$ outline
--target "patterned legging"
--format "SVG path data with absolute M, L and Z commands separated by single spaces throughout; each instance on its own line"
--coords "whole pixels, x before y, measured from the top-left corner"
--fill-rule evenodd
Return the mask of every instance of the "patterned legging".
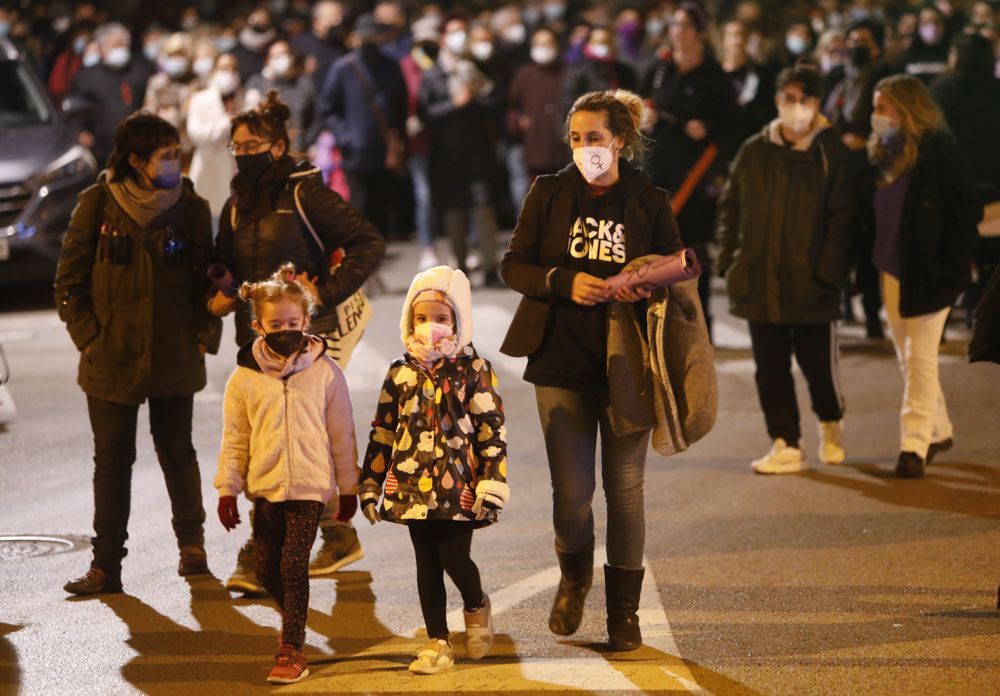
M 305 629 L 309 598 L 309 578 L 308 574 L 309 554 L 315 538 L 323 503 L 311 501 L 290 501 L 271 503 L 259 497 L 255 502 L 253 521 L 257 574 L 264 587 L 280 608 L 282 615 L 282 643 L 301 651 L 305 641 Z

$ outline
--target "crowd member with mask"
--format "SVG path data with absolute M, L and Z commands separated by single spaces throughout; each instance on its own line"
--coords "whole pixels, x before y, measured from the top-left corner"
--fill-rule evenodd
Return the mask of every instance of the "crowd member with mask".
M 850 25 L 847 35 L 848 62 L 839 73 L 841 75 L 824 98 L 824 113 L 840 133 L 844 143 L 851 152 L 855 181 L 860 182 L 868 175 L 866 142 L 871 130 L 870 119 L 874 86 L 878 81 L 892 73 L 892 69 L 883 61 L 884 26 L 875 20 L 861 18 Z M 856 251 L 853 264 L 855 272 L 854 287 L 861 292 L 865 316 L 866 336 L 871 339 L 885 338 L 879 311 L 882 305 L 877 272 L 871 260 L 871 247 L 865 245 L 856 226 L 854 232 L 854 247 Z M 870 208 L 870 198 L 859 187 L 860 209 Z M 851 320 L 854 316 L 850 301 L 851 291 L 845 295 L 845 314 Z
M 507 286 L 524 295 L 500 350 L 510 356 L 529 357 L 523 378 L 534 385 L 552 483 L 555 548 L 562 576 L 549 617 L 549 629 L 561 637 L 575 633 L 580 625 L 594 569 L 594 518 L 592 503 L 596 485 L 595 447 L 599 430 L 601 439 L 601 468 L 607 505 L 606 605 L 609 646 L 612 651 L 636 650 L 642 641 L 637 612 L 642 587 L 645 531 L 643 478 L 651 424 L 624 424 L 619 376 L 633 385 L 643 384 L 642 359 L 608 360 L 611 318 L 636 309 L 644 319 L 648 292 L 621 291 L 613 296 L 605 279 L 622 271 L 631 260 L 644 255 L 673 253 L 681 248 L 680 236 L 669 203 L 669 196 L 632 162 L 642 154 L 643 102 L 635 93 L 592 92 L 577 99 L 564 127 L 575 161 L 557 174 L 537 178 L 524 203 L 501 269 Z M 641 346 L 625 356 L 642 355 Z M 698 305 L 693 288 L 689 298 Z
M 956 145 L 941 114 L 922 81 L 913 75 L 894 75 L 880 81 L 876 86 L 868 157 L 876 170 L 873 225 L 874 244 L 873 259 L 880 272 L 883 297 L 891 335 L 904 381 L 896 475 L 905 478 L 920 477 L 936 455 L 952 446 L 953 427 L 949 418 L 938 373 L 939 347 L 950 308 L 969 283 L 973 250 L 982 213 L 973 171 Z
M 209 36 L 203 36 L 194 43 L 194 47 L 192 63 L 192 70 L 195 75 L 199 89 L 204 87 L 215 68 L 216 63 L 219 53 L 215 40 Z
M 213 220 L 213 230 L 217 233 L 219 218 L 230 195 L 230 183 L 236 172 L 235 160 L 228 150 L 231 120 L 244 107 L 236 57 L 230 54 L 224 54 L 218 57 L 212 71 L 207 78 L 207 86 L 192 96 L 188 109 L 187 124 L 188 137 L 194 149 L 190 170 L 190 176 L 197 192 L 208 200 Z
M 978 34 L 963 34 L 956 40 L 953 49 L 953 68 L 933 82 L 930 91 L 939 106 L 962 154 L 972 166 L 981 203 L 1000 208 L 1000 138 L 983 136 L 994 131 L 1000 122 L 1000 80 L 994 76 L 995 53 L 989 40 Z M 987 282 L 1000 261 L 1000 236 L 981 236 L 974 255 L 979 276 L 976 283 L 966 294 L 964 303 L 970 314 Z
M 78 381 L 86 396 L 95 447 L 93 560 L 87 574 L 66 584 L 64 590 L 75 595 L 120 593 L 130 507 L 132 470 L 136 457 L 136 431 L 139 406 L 148 400 L 150 428 L 171 503 L 173 527 L 180 554 L 178 573 L 183 576 L 208 573 L 203 526 L 205 519 L 198 462 L 192 442 L 193 396 L 206 386 L 205 353 L 218 351 L 222 323 L 205 309 L 208 287 L 207 268 L 213 254 L 209 208 L 180 173 L 180 135 L 172 125 L 150 113 L 136 113 L 124 120 L 114 132 L 114 149 L 97 183 L 81 193 L 64 241 L 55 282 L 55 303 L 80 354 Z
M 566 69 L 559 56 L 558 39 L 552 31 L 546 28 L 539 28 L 531 37 L 531 63 L 521 66 L 515 75 L 510 89 L 507 115 L 509 132 L 513 134 L 520 143 L 524 163 L 531 181 L 542 175 L 555 173 L 564 166 L 568 155 L 561 133 L 561 125 L 559 118 L 558 101 Z
M 806 378 L 813 407 L 819 421 L 819 462 L 839 465 L 845 458 L 842 442 L 843 401 L 838 386 L 838 353 L 835 324 L 840 314 L 840 291 L 850 264 L 850 247 L 858 194 L 848 151 L 827 119 L 820 112 L 820 74 L 810 66 L 802 65 L 783 70 L 777 78 L 777 118 L 743 144 L 736 156 L 719 205 L 718 235 L 721 247 L 718 263 L 719 274 L 726 279 L 731 314 L 748 320 L 758 394 L 772 448 L 764 456 L 751 462 L 753 471 L 760 474 L 789 474 L 806 469 L 791 361 L 793 354 Z
M 260 73 L 251 77 L 245 85 L 245 108 L 254 108 L 270 91 L 275 90 L 282 101 L 289 107 L 291 114 L 289 129 L 292 151 L 303 152 L 315 141 L 319 131 L 320 121 L 316 113 L 316 99 L 313 80 L 302 72 L 298 57 L 292 50 L 288 42 L 283 40 L 273 42 L 267 52 L 267 62 Z
M 438 57 L 441 38 L 440 21 L 437 17 L 425 16 L 415 21 L 412 26 L 413 46 L 410 53 L 399 62 L 407 86 L 408 106 L 406 127 L 407 135 L 407 166 L 413 186 L 415 227 L 421 250 L 418 268 L 422 271 L 440 264 L 434 244 L 435 219 L 431 197 L 429 173 L 430 135 L 426 125 L 418 114 L 420 88 L 424 73 L 433 67 Z
M 342 165 L 350 191 L 351 204 L 374 223 L 380 232 L 387 235 L 395 206 L 394 192 L 399 187 L 395 178 L 405 165 L 405 161 L 389 162 L 397 171 L 390 171 L 386 164 L 392 141 L 404 142 L 407 107 L 406 83 L 398 63 L 380 50 L 381 34 L 373 16 L 365 13 L 356 20 L 352 36 L 353 50 L 335 63 L 328 76 L 320 97 L 320 111 L 325 127 L 332 132 L 342 158 Z
M 372 15 L 382 37 L 381 50 L 391 57 L 398 61 L 408 54 L 412 46 L 412 37 L 406 21 L 406 12 L 401 3 L 396 0 L 380 0 L 374 7 Z
M 569 69 L 563 84 L 560 103 L 560 119 L 566 114 L 579 96 L 589 92 L 621 89 L 630 91 L 638 89 L 638 80 L 635 70 L 626 63 L 618 59 L 615 34 L 613 30 L 605 26 L 595 26 L 591 30 L 583 48 L 583 61 Z M 554 7 L 559 5 L 547 5 L 545 7 Z
M 904 73 L 918 77 L 928 85 L 937 77 L 947 71 L 950 42 L 945 17 L 935 5 L 927 4 L 919 12 L 917 29 L 907 50 L 901 60 L 901 68 Z
M 517 68 L 530 61 L 530 45 L 528 41 L 528 30 L 522 17 L 521 7 L 512 3 L 500 7 L 493 15 L 490 21 L 490 25 L 496 38 L 496 50 L 498 57 L 505 65 L 508 73 L 512 75 Z
M 245 84 L 252 76 L 260 73 L 265 65 L 268 47 L 277 38 L 277 34 L 270 11 L 264 6 L 259 6 L 248 15 L 247 22 L 238 34 L 238 44 L 231 49 L 238 62 L 241 82 Z
M 90 148 L 98 162 L 103 164 L 109 156 L 113 147 L 116 126 L 127 116 L 140 108 L 144 100 L 146 87 L 152 72 L 149 64 L 133 58 L 130 48 L 131 36 L 128 30 L 120 23 L 109 23 L 100 26 L 94 35 L 100 47 L 101 63 L 81 70 L 74 79 L 70 89 L 70 95 L 85 100 L 91 107 L 82 120 L 81 142 Z
M 653 123 L 650 133 L 653 145 L 647 159 L 649 173 L 655 184 L 671 192 L 675 214 L 685 243 L 695 250 L 704 270 L 699 279 L 699 291 L 707 323 L 711 333 L 711 314 L 709 303 L 711 264 L 708 247 L 713 238 L 717 198 L 726 164 L 737 147 L 741 133 L 742 119 L 729 78 L 712 56 L 707 44 L 708 19 L 698 4 L 684 1 L 675 12 L 669 32 L 672 51 L 659 57 L 642 80 L 640 93 L 652 106 Z M 678 194 L 688 191 L 686 199 Z
M 336 0 L 322 0 L 313 7 L 311 30 L 291 39 L 291 48 L 299 55 L 304 57 L 306 74 L 312 77 L 316 95 L 320 93 L 329 70 L 335 61 L 346 54 L 344 23 L 344 8 L 342 3 Z
M 496 287 L 501 285 L 496 269 L 496 238 L 498 231 L 494 182 L 497 176 L 496 133 L 493 127 L 496 104 L 493 85 L 468 56 L 468 24 L 464 19 L 455 17 L 446 22 L 436 64 L 424 74 L 420 90 L 418 115 L 429 128 L 431 141 L 429 162 L 432 199 L 450 240 L 457 267 L 466 273 L 470 222 L 474 222 L 479 237 L 481 269 L 485 272 L 485 285 Z
M 793 65 L 799 60 L 811 56 L 815 45 L 816 37 L 811 25 L 807 19 L 793 19 L 786 29 L 784 38 L 783 65 L 787 67 Z
M 235 155 L 238 172 L 232 183 L 233 193 L 223 210 L 217 242 L 218 259 L 230 270 L 235 284 L 268 279 L 276 267 L 290 261 L 300 272 L 296 278 L 318 298 L 318 308 L 311 321 L 312 333 L 327 339 L 327 351 L 345 367 L 351 355 L 337 345 L 340 317 L 337 307 L 355 293 L 374 270 L 384 253 L 385 243 L 372 224 L 342 198 L 324 185 L 320 171 L 308 162 L 296 160 L 290 152 L 290 140 L 286 125 L 291 113 L 272 90 L 256 109 L 242 111 L 230 122 L 231 152 Z M 337 501 L 335 496 L 319 520 L 324 544 L 310 569 L 311 574 L 332 572 L 364 555 L 354 529 L 336 519 Z M 236 340 L 241 347 L 254 338 L 248 308 L 219 291 L 208 306 L 219 316 L 236 311 Z M 226 584 L 233 591 L 261 592 L 261 584 L 254 573 L 252 538 L 239 553 L 236 569 Z M 342 260 L 332 273 L 331 256 L 338 248 L 345 252 Z
M 68 43 L 63 51 L 56 56 L 48 80 L 47 86 L 54 103 L 61 104 L 69 92 L 72 81 L 84 66 L 82 59 L 86 47 L 93 37 L 93 27 L 88 24 L 81 24 L 71 29 L 68 33 Z
M 147 85 L 143 108 L 167 121 L 177 128 L 181 135 L 182 165 L 185 170 L 190 162 L 192 147 L 186 134 L 187 110 L 191 96 L 197 87 L 196 76 L 192 69 L 192 44 L 189 34 L 179 32 L 169 36 L 162 44 L 158 64 L 160 71 L 151 77 Z
M 747 45 L 748 32 L 746 26 L 738 20 L 733 19 L 724 24 L 722 38 L 721 65 L 733 87 L 744 121 L 743 136 L 748 137 L 757 132 L 774 118 L 775 112 L 773 88 L 773 81 L 769 73 L 749 56 Z

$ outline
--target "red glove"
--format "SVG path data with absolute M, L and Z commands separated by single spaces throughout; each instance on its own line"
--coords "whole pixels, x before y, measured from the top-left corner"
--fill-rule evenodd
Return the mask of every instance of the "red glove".
M 217 513 L 221 523 L 227 530 L 233 530 L 241 522 L 238 510 L 236 498 L 233 496 L 222 496 L 219 500 Z
M 355 515 L 358 505 L 358 497 L 354 495 L 341 495 L 339 498 L 339 509 L 335 517 L 338 521 L 346 523 Z

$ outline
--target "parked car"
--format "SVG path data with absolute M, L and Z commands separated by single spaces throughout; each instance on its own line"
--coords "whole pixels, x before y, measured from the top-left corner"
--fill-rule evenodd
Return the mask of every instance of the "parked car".
M 0 37 L 0 286 L 52 280 L 63 236 L 79 192 L 94 181 L 97 170 L 96 162 L 88 150 L 77 143 L 79 128 L 72 118 L 55 107 L 30 64 L 7 39 Z

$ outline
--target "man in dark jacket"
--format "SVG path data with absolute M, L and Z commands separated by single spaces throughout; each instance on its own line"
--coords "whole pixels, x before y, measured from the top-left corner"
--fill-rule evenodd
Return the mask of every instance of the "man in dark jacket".
M 848 268 L 850 237 L 857 197 L 847 150 L 825 117 L 819 114 L 820 74 L 809 66 L 785 69 L 778 77 L 776 102 L 780 116 L 740 148 L 732 167 L 730 179 L 721 197 L 718 230 L 722 247 L 717 266 L 726 280 L 732 314 L 749 320 L 759 397 L 773 448 L 751 466 L 756 473 L 773 474 L 798 472 L 805 467 L 805 457 L 800 446 L 799 414 L 791 370 L 793 352 L 807 379 L 814 408 L 820 422 L 820 460 L 831 465 L 844 461 L 841 439 L 843 404 L 837 387 L 835 322 L 840 314 L 839 288 Z
M 312 13 L 312 30 L 290 39 L 291 47 L 305 59 L 305 72 L 312 77 L 316 94 L 321 91 L 330 69 L 336 60 L 343 56 L 347 51 L 344 41 L 343 26 L 343 5 L 335 0 L 322 0 L 314 6 Z
M 147 83 L 153 72 L 150 64 L 132 55 L 130 49 L 131 35 L 123 25 L 116 23 L 101 25 L 95 35 L 101 51 L 101 63 L 83 70 L 77 74 L 70 88 L 70 95 L 86 101 L 90 108 L 83 122 L 82 142 L 91 148 L 95 157 L 102 167 L 112 150 L 115 128 L 129 114 L 140 109 L 144 101 Z
M 245 84 L 252 76 L 261 72 L 265 65 L 267 50 L 271 43 L 277 38 L 277 34 L 272 17 L 265 5 L 253 10 L 248 18 L 247 23 L 239 33 L 237 46 L 232 51 L 238 62 L 241 82 Z
M 638 85 L 638 80 L 635 70 L 626 63 L 618 59 L 615 31 L 607 27 L 597 26 L 592 29 L 583 51 L 583 60 L 568 71 L 563 85 L 560 104 L 560 118 L 565 117 L 578 97 L 589 92 L 621 89 L 635 91 Z
M 380 50 L 381 37 L 372 15 L 366 14 L 357 18 L 352 39 L 357 48 L 333 64 L 319 99 L 321 118 L 334 137 L 342 157 L 342 164 L 350 191 L 350 203 L 369 218 L 384 235 L 387 231 L 388 213 L 392 208 L 391 190 L 395 188 L 391 173 L 386 168 L 387 147 L 391 132 L 404 138 L 407 113 L 407 88 L 399 64 Z

